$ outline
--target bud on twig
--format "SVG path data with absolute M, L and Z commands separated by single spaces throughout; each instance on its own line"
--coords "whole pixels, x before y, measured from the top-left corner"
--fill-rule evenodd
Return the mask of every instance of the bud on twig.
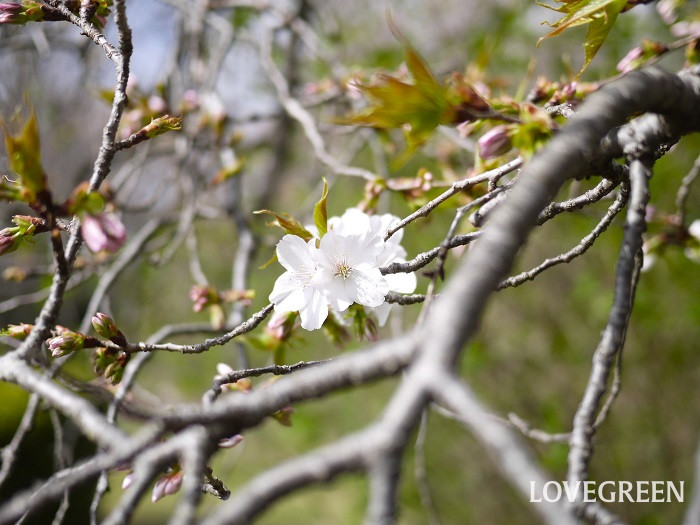
M 178 466 L 174 472 L 165 475 L 156 482 L 153 489 L 151 500 L 154 503 L 166 496 L 176 493 L 180 488 L 182 484 L 184 473 Z
M 101 375 L 110 380 L 114 384 L 118 384 L 122 379 L 125 367 L 130 360 L 130 354 L 122 350 L 118 350 L 111 348 L 100 347 L 95 351 L 94 358 L 94 370 L 97 375 Z
M 113 342 L 119 346 L 124 347 L 128 344 L 124 335 L 117 327 L 113 320 L 104 313 L 98 312 L 92 319 L 92 324 L 95 330 L 100 336 Z
M 49 349 L 53 357 L 62 357 L 69 354 L 86 347 L 86 341 L 89 347 L 92 342 L 88 336 L 77 332 L 74 332 L 63 327 L 57 327 L 57 332 L 60 334 L 51 338 L 46 341 Z
M 0 255 L 5 253 L 9 253 L 17 249 L 18 245 L 18 239 L 15 228 L 6 228 L 0 231 Z
M 506 153 L 510 150 L 512 146 L 508 127 L 504 125 L 500 125 L 495 127 L 487 132 L 478 139 L 479 151 L 480 156 L 485 159 L 497 157 Z
M 111 213 L 104 213 L 97 215 L 87 214 L 82 218 L 81 231 L 85 243 L 91 251 L 96 253 L 101 251 L 116 252 L 122 247 L 126 240 L 126 228 L 117 216 Z
M 22 323 L 18 325 L 8 325 L 7 328 L 0 330 L 0 336 L 6 336 L 11 337 L 18 340 L 24 340 L 29 334 L 33 328 L 33 325 L 29 324 Z
M 26 16 L 23 15 L 23 7 L 21 4 L 12 2 L 0 2 L 0 24 L 22 24 L 26 22 Z
M 226 438 L 219 441 L 218 446 L 220 448 L 232 448 L 239 444 L 244 438 L 241 434 L 236 434 L 230 437 Z

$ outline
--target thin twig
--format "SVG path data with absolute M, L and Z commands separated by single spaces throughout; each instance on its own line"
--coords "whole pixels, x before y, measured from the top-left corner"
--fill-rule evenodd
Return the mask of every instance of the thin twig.
M 569 464 L 567 478 L 570 484 L 587 479 L 589 462 L 593 452 L 593 438 L 595 431 L 595 417 L 607 387 L 608 378 L 616 357 L 622 349 L 633 304 L 635 291 L 641 265 L 642 235 L 645 229 L 645 210 L 649 197 L 648 182 L 651 172 L 645 162 L 634 158 L 630 166 L 630 179 L 631 191 L 630 202 L 627 213 L 625 231 L 616 270 L 616 280 L 614 297 L 607 325 L 594 354 L 591 372 L 580 404 L 573 421 L 568 460 Z M 581 501 L 578 507 L 579 512 L 584 512 L 586 505 Z
M 678 189 L 675 201 L 677 222 L 681 226 L 685 225 L 687 210 L 687 201 L 693 184 L 700 174 L 700 156 L 698 156 L 695 161 L 693 166 L 686 176 L 683 179 Z
M 425 459 L 425 446 L 428 422 L 427 411 L 423 410 L 416 438 L 414 449 L 414 472 L 421 502 L 426 512 L 429 525 L 440 525 L 441 521 L 430 490 L 427 477 L 427 471 Z
M 279 100 L 288 115 L 294 119 L 300 124 L 318 159 L 335 173 L 339 175 L 355 176 L 370 180 L 376 179 L 377 175 L 366 169 L 340 164 L 335 157 L 328 152 L 324 139 L 320 133 L 312 116 L 299 101 L 291 96 L 288 84 L 286 79 L 275 63 L 272 54 L 273 33 L 269 31 L 263 37 L 260 45 L 261 53 L 260 53 L 262 64 L 274 86 Z
M 587 235 L 573 248 L 555 257 L 547 259 L 537 266 L 529 270 L 513 276 L 503 281 L 498 285 L 497 289 L 501 290 L 508 287 L 515 287 L 532 280 L 538 275 L 548 269 L 559 264 L 568 263 L 577 257 L 584 254 L 595 242 L 600 235 L 605 232 L 613 220 L 624 207 L 627 202 L 629 195 L 629 184 L 623 183 L 617 198 L 600 221 L 591 232 Z
M 393 234 L 418 218 L 427 216 L 443 202 L 458 193 L 466 189 L 498 177 L 499 178 L 520 168 L 523 160 L 519 157 L 500 167 L 459 181 L 454 182 L 450 188 L 396 224 L 389 228 L 385 236 L 385 240 L 388 240 Z
M 21 420 L 10 443 L 3 447 L 0 453 L 0 458 L 2 462 L 0 469 L 0 488 L 5 482 L 11 473 L 15 460 L 19 457 L 18 452 L 22 442 L 33 426 L 40 400 L 40 396 L 35 393 L 30 396 L 28 402 Z
M 234 383 L 244 378 L 251 377 L 257 377 L 268 374 L 275 375 L 286 375 L 301 369 L 331 361 L 330 360 L 306 361 L 297 362 L 291 365 L 272 365 L 263 367 L 240 370 L 224 375 L 215 377 L 210 388 L 203 396 L 202 400 L 206 405 L 211 403 L 220 395 L 223 385 Z
M 269 304 L 253 315 L 246 321 L 227 333 L 220 336 L 208 339 L 198 344 L 186 345 L 179 345 L 170 343 L 156 344 L 145 342 L 130 344 L 127 348 L 128 351 L 133 352 L 143 351 L 148 352 L 159 350 L 183 353 L 183 354 L 204 352 L 215 346 L 220 346 L 225 344 L 236 337 L 249 332 L 256 328 L 273 310 L 273 305 Z

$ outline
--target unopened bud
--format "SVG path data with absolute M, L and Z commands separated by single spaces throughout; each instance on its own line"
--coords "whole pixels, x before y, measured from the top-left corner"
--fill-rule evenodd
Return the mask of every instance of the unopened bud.
M 230 437 L 220 440 L 218 444 L 218 448 L 232 448 L 239 444 L 244 438 L 241 434 L 236 434 Z
M 23 8 L 21 4 L 9 2 L 0 2 L 0 24 L 20 24 L 25 22 L 27 18 L 22 15 Z
M 62 357 L 80 349 L 84 348 L 86 336 L 82 334 L 65 329 L 64 328 L 58 336 L 48 339 L 47 342 L 48 347 L 53 357 Z
M 166 496 L 176 493 L 181 488 L 184 473 L 180 469 L 172 474 L 168 474 L 162 477 L 155 483 L 152 494 L 151 501 L 154 503 Z
M 130 473 L 127 473 L 122 482 L 122 489 L 125 490 L 129 488 L 133 482 L 133 472 L 128 472 Z
M 497 126 L 487 132 L 478 139 L 479 151 L 480 156 L 485 159 L 497 157 L 506 153 L 510 150 L 512 146 L 509 134 L 509 130 L 507 126 L 501 125 L 502 126 Z
M 229 290 L 223 291 L 220 295 L 221 299 L 227 302 L 239 302 L 245 306 L 249 306 L 255 297 L 255 290 Z
M 0 330 L 0 335 L 5 336 L 11 337 L 18 340 L 24 340 L 29 334 L 33 328 L 33 325 L 29 324 L 22 323 L 18 325 L 8 325 L 7 328 Z
M 81 225 L 81 232 L 85 243 L 91 251 L 96 253 L 101 251 L 116 252 L 122 247 L 126 240 L 126 228 L 116 215 L 109 213 L 104 213 L 97 215 L 88 214 L 83 217 Z
M 278 341 L 286 341 L 292 334 L 297 316 L 295 313 L 285 312 L 274 312 L 264 331 Z
M 182 129 L 182 117 L 174 117 L 167 115 L 155 119 L 141 130 L 149 139 L 165 133 L 169 131 L 176 131 Z
M 640 65 L 644 52 L 643 48 L 641 46 L 637 46 L 629 51 L 619 62 L 616 67 L 618 71 L 622 73 L 626 73 L 635 69 Z
M 117 327 L 113 320 L 104 313 L 98 312 L 92 319 L 92 324 L 97 333 L 102 337 L 110 340 L 116 344 L 123 347 L 127 346 L 127 341 L 124 335 Z
M 202 311 L 204 307 L 216 304 L 219 304 L 221 299 L 216 289 L 210 286 L 195 285 L 194 284 L 190 290 L 189 297 L 193 302 L 193 309 L 196 313 Z
M 17 228 L 7 228 L 0 230 L 0 255 L 11 252 L 17 249 L 19 237 L 17 235 Z
M 114 322 L 110 317 L 103 313 L 99 312 L 92 317 L 92 324 L 97 333 L 102 337 L 109 339 L 116 336 L 119 332 Z

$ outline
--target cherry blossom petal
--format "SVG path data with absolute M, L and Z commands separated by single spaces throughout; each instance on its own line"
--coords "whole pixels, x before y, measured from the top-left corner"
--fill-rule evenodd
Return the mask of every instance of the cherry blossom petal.
M 302 328 L 309 330 L 316 330 L 322 326 L 328 315 L 328 302 L 321 292 L 314 292 L 310 299 L 304 308 L 300 310 L 301 324 Z
M 288 271 L 281 275 L 276 281 L 272 291 L 269 296 L 269 300 L 275 305 L 275 311 L 282 312 L 289 312 L 298 311 L 306 305 L 310 297 L 311 290 L 306 293 L 303 283 L 301 283 L 299 277 L 292 272 Z
M 395 304 L 385 302 L 380 305 L 372 309 L 375 316 L 380 327 L 384 326 L 387 320 L 390 313 L 394 308 Z
M 415 273 L 411 272 L 412 273 L 403 273 L 389 274 L 384 276 L 390 291 L 401 293 L 412 293 L 415 291 L 417 284 L 417 279 Z
M 378 268 L 367 265 L 360 265 L 354 268 L 346 280 L 345 287 L 349 297 L 359 304 L 371 307 L 376 307 L 383 303 L 389 290 L 387 283 Z
M 322 289 L 332 309 L 341 312 L 347 309 L 354 301 L 347 292 L 345 280 L 342 276 L 335 276 L 331 271 L 320 272 L 315 276 L 314 283 L 319 289 Z
M 310 254 L 310 246 L 302 239 L 294 235 L 285 235 L 277 245 L 276 253 L 280 264 L 288 270 L 294 272 L 307 271 L 313 269 L 313 264 Z

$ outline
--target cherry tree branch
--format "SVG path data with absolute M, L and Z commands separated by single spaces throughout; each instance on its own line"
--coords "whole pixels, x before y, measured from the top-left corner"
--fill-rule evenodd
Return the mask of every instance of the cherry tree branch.
M 569 462 L 567 477 L 570 484 L 587 479 L 588 467 L 593 451 L 592 441 L 595 430 L 595 417 L 606 389 L 609 375 L 615 360 L 622 348 L 633 304 L 635 290 L 641 266 L 642 235 L 646 228 L 645 215 L 646 205 L 649 199 L 648 180 L 652 176 L 648 163 L 638 159 L 633 159 L 630 166 L 630 176 L 631 196 L 625 226 L 625 231 L 616 270 L 615 293 L 608 323 L 593 357 L 593 367 L 580 405 L 574 418 L 570 441 Z
M 593 230 L 580 241 L 574 248 L 555 257 L 547 259 L 537 266 L 532 269 L 511 277 L 501 282 L 498 286 L 498 290 L 510 287 L 515 287 L 532 280 L 538 275 L 548 269 L 559 264 L 567 263 L 579 256 L 584 254 L 595 242 L 600 235 L 605 232 L 613 220 L 624 207 L 627 202 L 629 195 L 629 189 L 627 184 L 623 183 L 617 198 L 600 221 Z
M 117 80 L 111 112 L 103 131 L 102 141 L 89 184 L 89 191 L 96 191 L 109 172 L 116 151 L 115 140 L 118 126 L 127 103 L 126 87 L 129 76 L 130 59 L 133 50 L 130 29 L 127 22 L 124 0 L 115 0 L 114 17 L 118 32 L 119 52 L 113 52 L 111 47 L 106 48 L 106 53 L 115 63 Z M 70 271 L 82 243 L 79 229 L 76 228 L 70 236 L 67 244 L 65 256 L 66 265 L 59 265 L 59 270 L 63 266 L 65 271 L 57 271 L 54 275 L 50 294 L 34 324 L 34 328 L 20 348 L 16 351 L 18 355 L 26 356 L 35 353 L 48 334 L 57 317 L 70 276 Z M 97 33 L 92 25 L 70 13 L 76 20 L 71 21 L 86 31 L 88 35 Z M 59 0 L 51 0 L 50 4 L 59 9 L 67 9 Z

